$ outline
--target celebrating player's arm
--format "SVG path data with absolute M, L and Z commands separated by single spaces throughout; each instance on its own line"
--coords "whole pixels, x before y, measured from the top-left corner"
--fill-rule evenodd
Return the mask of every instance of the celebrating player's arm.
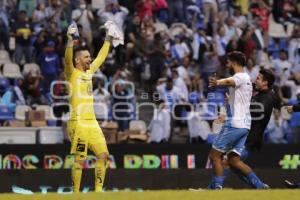
M 233 77 L 226 78 L 217 80 L 217 78 L 215 77 L 211 77 L 209 80 L 209 87 L 225 86 L 228 86 L 235 87 L 236 85 L 235 81 Z
M 68 29 L 67 32 L 67 37 L 68 39 L 65 52 L 65 66 L 64 71 L 66 75 L 70 75 L 72 72 L 74 68 L 73 61 L 73 48 L 74 44 L 73 35 L 76 34 L 77 30 L 77 28 L 71 25 Z M 107 56 L 109 52 L 110 46 L 112 40 L 111 36 L 106 35 L 104 43 L 97 56 L 93 62 L 91 63 L 90 68 L 91 72 L 93 73 L 98 70 L 103 63 Z
M 72 72 L 74 68 L 73 61 L 73 47 L 74 45 L 73 36 L 76 32 L 77 30 L 75 26 L 70 25 L 68 28 L 67 33 L 67 43 L 65 53 L 65 63 L 64 72 L 66 76 L 70 75 Z
M 105 39 L 105 40 L 103 45 L 94 61 L 91 63 L 90 68 L 91 72 L 93 73 L 97 71 L 103 63 L 105 60 L 109 52 L 110 47 L 112 39 L 107 33 Z

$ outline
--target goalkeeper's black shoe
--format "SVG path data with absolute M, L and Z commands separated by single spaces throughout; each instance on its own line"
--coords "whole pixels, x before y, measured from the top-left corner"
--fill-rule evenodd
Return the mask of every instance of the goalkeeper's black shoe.
M 300 188 L 300 184 L 296 184 L 291 182 L 287 180 L 284 181 L 284 182 L 287 188 L 293 189 Z

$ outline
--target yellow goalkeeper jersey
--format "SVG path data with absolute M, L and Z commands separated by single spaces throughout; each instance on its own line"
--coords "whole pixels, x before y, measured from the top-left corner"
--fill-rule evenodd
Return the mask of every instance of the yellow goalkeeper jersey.
M 109 52 L 110 44 L 108 41 L 105 41 L 102 47 L 95 60 L 90 64 L 90 69 L 85 72 L 73 67 L 73 47 L 67 47 L 65 53 L 65 66 L 64 71 L 66 79 L 69 83 L 69 93 L 70 115 L 70 120 L 92 120 L 96 119 L 95 116 L 93 104 L 94 102 L 93 97 L 92 78 L 93 74 L 98 70 L 103 63 Z

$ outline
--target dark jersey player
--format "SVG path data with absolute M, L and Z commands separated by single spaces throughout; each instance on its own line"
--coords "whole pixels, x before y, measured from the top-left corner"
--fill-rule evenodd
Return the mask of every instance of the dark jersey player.
M 264 134 L 266 128 L 268 124 L 272 114 L 274 108 L 278 110 L 280 109 L 281 103 L 279 96 L 275 93 L 273 89 L 272 90 L 275 77 L 272 71 L 267 69 L 262 69 L 259 73 L 255 82 L 255 92 L 252 98 L 250 107 L 251 117 L 252 118 L 250 132 L 246 141 L 246 149 L 251 152 L 256 150 L 260 150 L 263 142 Z

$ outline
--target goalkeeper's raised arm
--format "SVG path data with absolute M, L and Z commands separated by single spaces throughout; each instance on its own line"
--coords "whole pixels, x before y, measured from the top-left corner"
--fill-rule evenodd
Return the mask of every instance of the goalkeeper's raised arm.
M 91 62 L 91 57 L 89 51 L 85 48 L 79 46 L 74 49 L 73 50 L 74 44 L 73 36 L 76 34 L 77 30 L 78 31 L 76 27 L 75 27 L 71 24 L 68 29 L 67 34 L 68 41 L 67 42 L 65 53 L 65 66 L 64 70 L 66 77 L 70 76 L 72 74 L 74 67 L 82 71 L 87 72 L 93 73 L 98 69 L 99 69 L 105 60 L 108 54 L 110 48 L 111 40 L 112 40 L 110 36 L 106 35 L 104 43 L 97 56 L 93 62 Z
M 106 58 L 109 52 L 110 47 L 112 38 L 106 34 L 105 40 L 103 45 L 94 61 L 91 64 L 90 69 L 92 73 L 93 73 L 99 69 L 101 65 L 102 65 Z
M 66 76 L 70 75 L 72 72 L 74 68 L 73 61 L 73 49 L 74 43 L 72 35 L 76 33 L 76 27 L 75 27 L 71 25 L 68 27 L 67 34 L 67 43 L 65 53 L 65 63 L 64 72 Z

